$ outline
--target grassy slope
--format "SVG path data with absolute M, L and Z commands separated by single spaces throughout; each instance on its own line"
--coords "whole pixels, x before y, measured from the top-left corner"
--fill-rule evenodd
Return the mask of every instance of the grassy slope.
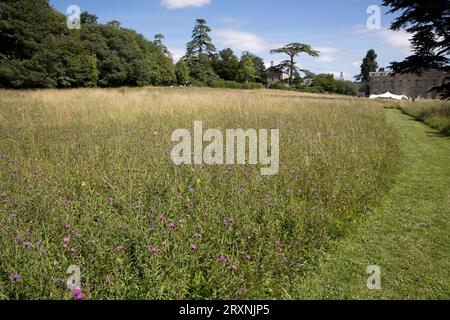
M 404 156 L 397 182 L 378 209 L 345 240 L 338 244 L 328 256 L 324 258 L 315 272 L 307 276 L 305 280 L 298 284 L 292 298 L 309 299 L 313 298 L 374 299 L 450 299 L 450 219 L 450 139 L 437 135 L 435 131 L 396 110 L 386 110 L 388 118 L 399 128 L 401 150 Z M 368 265 L 377 265 L 381 267 L 382 277 L 382 290 L 368 290 L 365 284 L 368 275 L 364 274 Z

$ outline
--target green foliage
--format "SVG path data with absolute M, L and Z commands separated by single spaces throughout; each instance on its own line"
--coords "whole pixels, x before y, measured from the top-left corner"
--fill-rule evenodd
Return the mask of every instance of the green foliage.
M 297 72 L 303 72 L 308 73 L 308 70 L 303 70 L 297 67 L 297 63 L 295 61 L 295 57 L 301 53 L 305 53 L 313 57 L 317 57 L 321 54 L 310 46 L 311 45 L 300 43 L 292 43 L 280 48 L 271 50 L 271 54 L 276 54 L 280 53 L 285 54 L 289 56 L 289 60 L 284 61 L 279 64 L 278 67 L 283 70 L 287 69 L 289 76 L 289 85 L 293 85 L 294 75 Z
M 396 106 L 405 113 L 429 125 L 434 128 L 439 130 L 443 134 L 450 135 L 450 102 L 445 101 L 438 103 L 434 101 L 418 101 L 414 102 L 409 102 Z
M 254 69 L 255 67 L 254 81 L 261 83 L 264 83 L 265 79 L 265 74 L 266 68 L 264 62 L 264 60 L 260 57 L 248 51 L 244 51 L 242 54 L 242 58 L 247 56 L 251 58 L 253 63 Z
M 232 49 L 228 48 L 221 51 L 213 56 L 212 65 L 214 71 L 221 79 L 229 81 L 236 81 L 240 67 L 240 63 L 238 58 L 234 53 Z
M 253 60 L 249 55 L 244 54 L 242 57 L 238 74 L 238 79 L 243 82 L 251 82 L 255 80 L 256 76 L 256 70 L 254 65 Z
M 0 222 L 0 297 L 7 299 L 74 299 L 65 284 L 67 266 L 78 265 L 81 269 L 81 287 L 87 299 L 282 299 L 293 293 L 301 278 L 328 253 L 327 249 L 351 231 L 352 221 L 368 216 L 368 207 L 377 204 L 389 181 L 396 163 L 396 132 L 387 124 L 381 102 L 352 99 L 304 99 L 298 94 L 262 90 L 249 92 L 190 88 L 100 90 L 92 89 L 29 91 L 2 90 L 0 102 Z M 205 128 L 245 128 L 286 128 L 280 138 L 280 170 L 277 176 L 261 177 L 260 166 L 175 166 L 170 162 L 171 133 L 178 128 L 192 128 L 193 121 L 205 118 Z M 15 273 L 21 274 L 18 282 L 8 278 Z M 223 254 L 227 261 L 218 261 Z
M 208 36 L 211 31 L 210 27 L 206 25 L 206 20 L 202 19 L 197 19 L 192 34 L 192 39 L 187 45 L 187 58 L 197 57 L 198 58 L 204 54 L 209 56 L 213 54 L 216 50 L 215 46 L 212 43 L 212 39 Z
M 338 88 L 338 81 L 335 80 L 333 75 L 331 74 L 320 74 L 316 76 L 315 76 L 312 81 L 312 86 L 315 86 L 320 87 L 327 92 L 336 92 Z
M 187 45 L 187 49 L 185 58 L 190 70 L 190 76 L 195 79 L 202 82 L 211 82 L 219 79 L 212 66 L 212 57 L 216 50 L 209 35 L 211 30 L 204 19 L 197 19 L 192 34 L 192 40 Z
M 263 89 L 264 85 L 260 83 L 252 82 L 242 82 L 244 83 L 234 81 L 230 81 L 222 80 L 220 79 L 209 83 L 208 86 L 216 88 L 220 88 L 239 89 L 245 89 L 249 90 L 256 89 Z
M 443 71 L 450 71 L 450 62 L 449 58 L 450 50 L 450 1 L 446 0 L 426 0 L 418 1 L 396 0 L 383 0 L 383 5 L 390 7 L 389 13 L 396 13 L 397 17 L 391 25 L 391 30 L 397 30 L 404 29 L 411 34 L 411 41 L 414 54 L 408 57 L 403 61 L 399 62 L 392 62 L 391 67 L 395 73 L 420 73 L 428 69 L 437 69 Z M 450 81 L 435 88 L 441 95 L 443 99 L 450 99 Z
M 377 60 L 376 62 L 377 56 L 376 52 L 372 49 L 370 49 L 363 60 L 361 66 L 361 71 L 359 75 L 355 76 L 355 79 L 359 81 L 367 82 L 370 80 L 369 73 L 377 71 L 378 65 Z
M 189 85 L 190 83 L 190 75 L 189 68 L 185 60 L 181 59 L 176 65 L 175 71 L 177 80 L 178 85 Z
M 1 17 L 0 24 L 0 86 L 18 88 L 41 87 L 47 88 L 56 87 L 74 87 L 115 86 L 166 85 L 175 83 L 176 79 L 173 61 L 162 43 L 155 44 L 147 40 L 141 35 L 132 30 L 122 28 L 117 20 L 104 25 L 97 24 L 98 17 L 86 12 L 81 14 L 82 30 L 68 30 L 64 15 L 53 10 L 46 0 L 29 1 L 19 0 L 17 1 L 1 1 L 0 6 Z

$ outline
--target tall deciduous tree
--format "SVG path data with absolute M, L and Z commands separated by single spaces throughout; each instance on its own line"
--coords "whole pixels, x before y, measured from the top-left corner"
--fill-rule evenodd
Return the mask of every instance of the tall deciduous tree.
M 242 57 L 247 56 L 248 56 L 252 59 L 254 67 L 255 67 L 255 77 L 254 81 L 258 82 L 263 83 L 265 79 L 265 72 L 266 68 L 264 62 L 264 60 L 260 57 L 250 52 L 246 51 L 242 52 Z
M 240 65 L 239 78 L 242 82 L 253 82 L 256 76 L 256 71 L 252 58 L 248 55 L 243 54 Z
M 412 35 L 411 42 L 414 54 L 408 57 L 403 62 L 395 62 L 391 63 L 392 70 L 397 73 L 408 73 L 412 72 L 420 74 L 427 69 L 436 69 L 444 71 L 450 71 L 449 61 L 450 49 L 450 0 L 423 0 L 419 1 L 401 0 L 383 0 L 383 5 L 390 7 L 389 13 L 400 13 L 391 26 L 391 30 L 397 30 L 404 29 Z M 434 89 L 441 93 L 444 99 L 450 99 L 450 82 L 441 84 Z
M 320 52 L 313 49 L 310 45 L 299 43 L 292 43 L 280 48 L 271 50 L 271 54 L 280 53 L 285 54 L 289 56 L 289 60 L 283 61 L 280 65 L 281 68 L 286 67 L 288 68 L 289 76 L 289 84 L 291 85 L 293 82 L 293 78 L 296 70 L 299 71 L 304 71 L 296 67 L 295 57 L 302 53 L 308 54 L 309 56 L 318 57 L 320 54 Z
M 181 59 L 176 65 L 175 71 L 177 79 L 177 83 L 181 85 L 186 85 L 190 84 L 190 74 L 188 65 L 184 59 Z
M 239 58 L 234 54 L 233 49 L 227 48 L 214 55 L 212 66 L 215 72 L 218 76 L 224 80 L 231 81 L 236 81 L 240 66 Z

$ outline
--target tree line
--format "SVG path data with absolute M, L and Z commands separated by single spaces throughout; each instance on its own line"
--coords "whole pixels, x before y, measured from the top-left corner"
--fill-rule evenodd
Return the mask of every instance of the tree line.
M 190 84 L 220 85 L 220 81 L 231 81 L 259 87 L 264 80 L 264 63 L 261 58 L 249 52 L 244 52 L 241 58 L 236 57 L 231 49 L 225 49 L 217 53 L 208 35 L 209 29 L 204 20 L 199 19 L 194 27 L 192 39 L 188 44 L 186 55 L 175 65 L 168 49 L 163 43 L 164 38 L 163 34 L 157 34 L 152 42 L 133 30 L 122 27 L 119 21 L 112 21 L 105 24 L 98 23 L 98 17 L 87 12 L 81 13 L 81 30 L 67 28 L 65 16 L 52 8 L 47 0 L 0 0 L 0 86 L 12 88 L 38 88 L 101 87 Z
M 80 16 L 81 29 L 68 29 L 66 21 L 66 16 L 52 8 L 47 0 L 0 0 L 0 87 L 15 88 L 49 88 L 106 87 L 160 85 L 188 85 L 239 88 L 262 88 L 265 81 L 265 67 L 263 59 L 246 50 L 239 58 L 229 47 L 218 52 L 209 35 L 211 30 L 204 19 L 197 19 L 194 26 L 191 39 L 186 46 L 186 53 L 175 65 L 169 50 L 164 44 L 164 34 L 156 34 L 152 42 L 133 30 L 122 27 L 119 21 L 111 21 L 105 24 L 100 24 L 96 15 L 84 11 Z M 288 74 L 290 78 L 284 83 L 280 83 L 273 88 L 317 92 L 334 92 L 346 94 L 355 94 L 354 88 L 351 82 L 336 81 L 332 75 L 316 75 L 297 66 L 295 57 L 303 53 L 316 57 L 320 54 L 307 44 L 294 43 L 272 50 L 271 53 L 286 54 L 288 59 L 273 67 Z M 308 85 L 304 84 L 301 72 L 308 78 L 313 80 Z

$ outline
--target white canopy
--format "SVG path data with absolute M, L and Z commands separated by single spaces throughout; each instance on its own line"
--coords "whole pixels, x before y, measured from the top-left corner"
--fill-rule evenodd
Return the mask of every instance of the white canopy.
M 389 99 L 402 100 L 404 99 L 409 100 L 409 98 L 407 96 L 403 95 L 399 95 L 393 94 L 389 92 L 386 92 L 386 93 L 379 95 L 370 95 L 369 99 Z

